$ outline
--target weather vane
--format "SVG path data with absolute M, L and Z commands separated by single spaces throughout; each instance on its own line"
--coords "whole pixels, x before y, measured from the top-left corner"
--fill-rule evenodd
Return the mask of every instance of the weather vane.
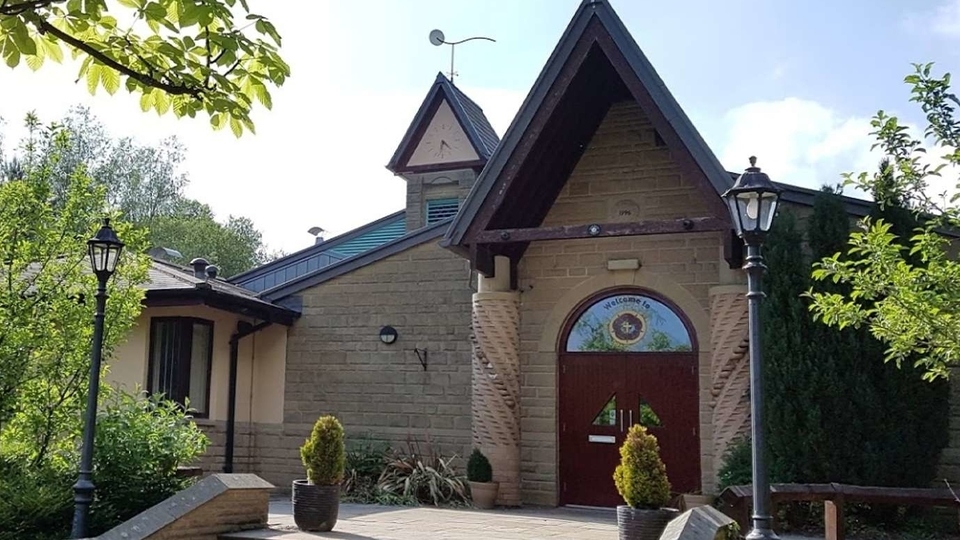
M 438 46 L 445 44 L 451 47 L 450 71 L 449 73 L 451 82 L 457 74 L 454 69 L 454 60 L 455 46 L 473 40 L 486 40 L 494 43 L 496 40 L 488 37 L 478 36 L 467 38 L 459 41 L 451 42 L 446 41 L 443 32 L 438 29 L 433 29 L 429 35 L 429 40 L 433 45 Z

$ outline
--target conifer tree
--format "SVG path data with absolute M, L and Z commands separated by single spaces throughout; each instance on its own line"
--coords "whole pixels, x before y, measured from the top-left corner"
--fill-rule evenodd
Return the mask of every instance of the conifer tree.
M 813 321 L 805 293 L 810 287 L 811 262 L 844 251 L 851 221 L 836 191 L 826 187 L 816 198 L 812 213 L 805 219 L 805 231 L 801 231 L 800 219 L 787 208 L 780 212 L 764 250 L 768 270 L 764 285 L 767 297 L 762 306 L 767 443 L 772 477 L 775 482 L 839 482 L 868 485 L 927 486 L 935 478 L 938 454 L 946 443 L 946 385 L 921 381 L 922 370 L 905 365 L 902 370 L 883 362 L 884 348 L 865 328 L 840 330 Z M 885 217 L 909 231 L 913 226 L 896 205 L 884 205 Z M 816 281 L 814 290 L 841 293 L 845 285 Z

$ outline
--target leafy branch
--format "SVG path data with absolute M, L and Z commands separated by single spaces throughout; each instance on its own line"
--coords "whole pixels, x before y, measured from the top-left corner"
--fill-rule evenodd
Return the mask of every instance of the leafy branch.
M 123 85 L 129 92 L 140 94 L 141 109 L 182 117 L 206 113 L 215 130 L 229 125 L 236 136 L 255 128 L 251 117 L 255 102 L 268 109 L 273 105 L 268 87 L 282 87 L 291 70 L 278 52 L 282 39 L 273 24 L 264 16 L 252 13 L 244 0 L 119 0 L 108 7 L 106 0 L 0 0 L 0 57 L 11 68 L 25 62 L 32 70 L 40 69 L 46 59 L 62 62 L 64 45 L 80 63 L 79 78 L 85 78 L 91 94 L 101 87 L 112 95 Z M 134 21 L 125 29 L 119 29 L 118 16 Z

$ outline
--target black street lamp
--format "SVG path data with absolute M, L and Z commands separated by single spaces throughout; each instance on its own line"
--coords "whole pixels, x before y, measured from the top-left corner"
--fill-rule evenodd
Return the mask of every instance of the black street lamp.
M 743 239 L 747 250 L 743 269 L 747 272 L 748 290 L 749 349 L 751 404 L 752 472 L 753 504 L 752 529 L 747 536 L 747 540 L 774 540 L 778 538 L 772 527 L 772 521 L 769 509 L 770 498 L 768 472 L 766 467 L 763 415 L 762 363 L 761 356 L 759 306 L 764 294 L 761 289 L 761 278 L 765 269 L 761 252 L 761 247 L 775 216 L 781 190 L 771 182 L 770 178 L 756 166 L 756 157 L 750 157 L 750 166 L 723 196 L 726 200 L 738 235 Z
M 75 511 L 72 526 L 71 538 L 77 539 L 86 537 L 89 509 L 93 500 L 95 487 L 92 481 L 92 466 L 103 340 L 104 316 L 107 297 L 106 290 L 107 283 L 114 272 L 124 245 L 116 235 L 109 223 L 109 219 L 104 219 L 103 224 L 95 236 L 86 242 L 92 270 L 98 280 L 98 287 L 96 295 L 96 309 L 94 319 L 94 330 L 89 378 L 89 383 L 78 480 L 74 486 Z

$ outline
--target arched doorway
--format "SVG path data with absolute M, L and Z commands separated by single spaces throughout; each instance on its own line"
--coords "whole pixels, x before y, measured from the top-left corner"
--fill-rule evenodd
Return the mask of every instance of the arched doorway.
M 657 437 L 673 492 L 692 492 L 700 488 L 698 361 L 696 335 L 683 313 L 668 300 L 644 289 L 622 288 L 606 290 L 584 301 L 568 317 L 560 336 L 558 376 L 559 464 L 559 499 L 561 504 L 596 506 L 613 506 L 624 503 L 615 488 L 612 476 L 619 459 L 619 449 L 631 424 L 642 423 Z

